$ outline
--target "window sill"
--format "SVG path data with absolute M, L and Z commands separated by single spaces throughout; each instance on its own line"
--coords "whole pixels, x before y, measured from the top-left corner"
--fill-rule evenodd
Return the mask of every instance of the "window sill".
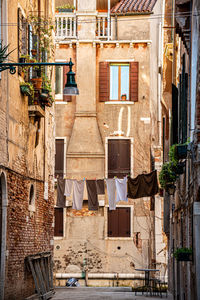
M 58 100 L 55 99 L 55 104 L 66 104 L 64 105 L 68 104 L 68 101 Z
M 59 236 L 59 237 L 54 236 L 54 240 L 61 240 L 65 237 L 62 236 Z
M 134 105 L 134 102 L 132 101 L 114 101 L 110 100 L 112 101 L 106 101 L 105 104 L 116 104 L 120 105 L 124 104 L 129 105 Z
M 105 237 L 105 240 L 110 240 L 114 241 L 117 240 L 117 241 L 121 240 L 126 241 L 124 240 L 131 241 L 133 240 L 133 237 Z

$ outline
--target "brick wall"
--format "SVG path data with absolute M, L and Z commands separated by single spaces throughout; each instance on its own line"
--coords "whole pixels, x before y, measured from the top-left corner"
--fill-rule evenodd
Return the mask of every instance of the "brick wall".
M 7 230 L 7 246 L 8 254 L 6 264 L 6 270 L 7 268 L 5 286 L 5 298 L 10 300 L 15 299 L 19 300 L 31 295 L 35 292 L 33 279 L 31 274 L 27 269 L 24 262 L 26 256 L 40 252 L 49 251 L 53 250 L 52 246 L 50 246 L 50 242 L 53 238 L 53 229 L 52 225 L 53 221 L 53 204 L 54 200 L 52 191 L 49 190 L 49 198 L 47 202 L 43 197 L 44 193 L 43 182 L 39 181 L 33 182 L 13 172 L 7 172 L 8 203 Z M 29 210 L 29 192 L 31 184 L 34 184 L 35 190 L 35 212 Z

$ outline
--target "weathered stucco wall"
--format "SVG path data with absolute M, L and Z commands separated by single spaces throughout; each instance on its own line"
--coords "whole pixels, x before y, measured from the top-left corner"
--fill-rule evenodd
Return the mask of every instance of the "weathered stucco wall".
M 157 19 L 147 21 L 149 16 L 143 17 L 141 21 L 136 21 L 137 17 L 124 17 L 119 17 L 118 28 L 118 41 L 102 42 L 88 41 L 88 32 L 85 27 L 79 25 L 78 30 L 79 41 L 74 41 L 58 44 L 56 48 L 56 59 L 62 59 L 66 57 L 73 57 L 76 67 L 76 78 L 80 95 L 73 98 L 71 102 L 56 105 L 56 137 L 67 137 L 67 157 L 66 177 L 76 179 L 91 178 L 101 178 L 106 176 L 106 139 L 110 137 L 120 138 L 116 133 L 123 132 L 122 137 L 133 139 L 133 151 L 131 155 L 133 162 L 132 173 L 134 177 L 144 172 L 151 171 L 150 149 L 160 160 L 161 152 L 159 146 L 158 111 L 158 62 L 157 58 L 159 45 L 157 40 L 158 28 L 158 23 Z M 55 273 L 76 273 L 83 272 L 86 266 L 90 273 L 133 273 L 135 268 L 148 266 L 155 250 L 155 231 L 152 225 L 155 215 L 150 214 L 150 198 L 132 200 L 128 199 L 128 203 L 120 201 L 120 205 L 128 205 L 131 209 L 131 238 L 107 238 L 107 220 L 108 200 L 106 195 L 105 206 L 99 208 L 98 212 L 88 211 L 87 194 L 84 198 L 84 205 L 83 210 L 77 211 L 71 209 L 71 199 L 68 199 L 69 207 L 64 209 L 64 237 L 54 237 L 54 244 Z M 139 83 L 138 102 L 120 103 L 115 104 L 99 102 L 99 63 L 105 61 L 134 61 L 139 62 Z M 159 196 L 156 208 L 156 217 L 162 218 L 162 201 Z M 163 240 L 162 231 L 157 231 L 158 245 L 157 250 L 163 247 Z M 136 247 L 136 233 L 138 233 L 139 240 Z M 157 14 L 161 9 L 161 3 L 156 9 Z M 134 42 L 134 40 L 144 40 L 140 43 Z M 156 226 L 162 226 L 157 221 Z M 155 151 L 154 146 L 158 147 Z
M 23 96 L 20 92 L 20 83 L 23 79 L 18 73 L 18 68 L 16 74 L 12 75 L 7 71 L 1 72 L 0 87 L 0 168 L 4 173 L 6 178 L 5 189 L 7 192 L 5 196 L 7 203 L 3 208 L 3 217 L 0 226 L 8 229 L 1 238 L 5 247 L 5 270 L 1 270 L 1 274 L 5 275 L 1 280 L 0 299 L 4 292 L 4 299 L 23 299 L 29 296 L 35 292 L 32 276 L 25 266 L 25 256 L 40 252 L 53 250 L 53 227 L 54 183 L 53 179 L 54 171 L 54 158 L 55 154 L 54 137 L 54 108 L 45 108 L 44 114 L 45 118 L 30 117 L 28 110 L 28 96 Z M 2 38 L 4 45 L 9 44 L 9 51 L 15 50 L 9 57 L 9 61 L 18 62 L 18 40 L 17 11 L 20 7 L 25 18 L 30 15 L 31 11 L 37 12 L 38 8 L 38 1 L 16 1 L 7 1 L 7 11 L 4 4 L 2 14 L 9 17 L 2 22 L 5 24 L 11 24 L 11 26 L 4 26 Z M 52 0 L 47 7 L 47 1 L 40 1 L 41 5 L 40 10 L 45 12 L 48 7 L 47 17 L 52 15 Z M 44 185 L 45 181 L 48 185 L 48 199 L 44 200 Z M 31 183 L 34 188 L 33 199 L 30 195 Z

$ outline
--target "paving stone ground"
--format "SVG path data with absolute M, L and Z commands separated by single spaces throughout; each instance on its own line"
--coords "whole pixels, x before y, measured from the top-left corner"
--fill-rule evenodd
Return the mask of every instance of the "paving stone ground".
M 118 300 L 130 300 L 128 299 L 137 300 L 143 300 L 147 299 L 152 300 L 159 300 L 163 299 L 164 300 L 166 299 L 171 300 L 170 296 L 166 297 L 166 294 L 163 294 L 162 298 L 158 296 L 153 296 L 147 295 L 149 296 L 135 295 L 135 294 L 130 287 L 113 287 L 115 288 L 109 287 L 60 287 L 55 289 L 55 295 L 50 299 L 55 300 L 65 300 L 63 299 L 70 300 L 109 300 L 113 299 Z

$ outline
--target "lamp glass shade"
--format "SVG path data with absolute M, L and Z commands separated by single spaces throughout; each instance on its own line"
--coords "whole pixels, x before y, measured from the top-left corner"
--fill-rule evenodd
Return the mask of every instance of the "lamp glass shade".
M 63 95 L 67 95 L 70 96 L 71 94 L 71 96 L 75 95 L 79 95 L 79 91 L 77 87 L 75 87 L 65 86 L 64 90 L 63 91 Z

